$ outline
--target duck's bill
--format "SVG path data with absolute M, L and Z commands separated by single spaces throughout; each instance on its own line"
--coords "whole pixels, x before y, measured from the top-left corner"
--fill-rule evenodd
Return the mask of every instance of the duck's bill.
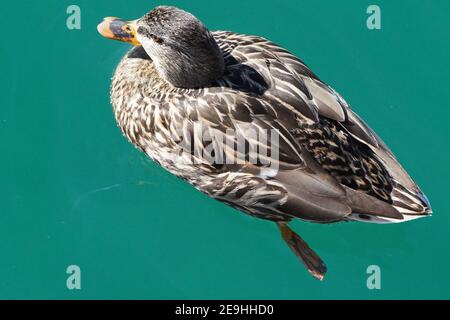
M 107 38 L 124 42 L 130 43 L 136 46 L 140 45 L 140 44 L 136 37 L 137 24 L 137 20 L 129 21 L 114 17 L 108 17 L 103 19 L 103 20 L 97 27 L 98 32 L 103 36 Z

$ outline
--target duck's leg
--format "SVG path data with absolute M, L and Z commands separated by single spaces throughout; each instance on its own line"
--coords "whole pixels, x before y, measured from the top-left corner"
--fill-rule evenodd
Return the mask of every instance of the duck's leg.
M 301 260 L 308 270 L 316 279 L 323 280 L 325 274 L 327 270 L 326 266 L 319 256 L 315 253 L 301 237 L 290 228 L 286 222 L 278 222 L 277 225 L 280 230 L 282 237 L 287 244 L 291 249 Z

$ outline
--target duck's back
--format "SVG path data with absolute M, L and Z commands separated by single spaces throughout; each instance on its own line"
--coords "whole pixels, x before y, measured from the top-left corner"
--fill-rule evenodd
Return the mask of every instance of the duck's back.
M 427 199 L 405 171 L 385 144 L 354 112 L 340 95 L 320 80 L 303 62 L 286 50 L 271 42 L 259 37 L 238 35 L 220 31 L 216 37 L 223 48 L 238 60 L 260 70 L 266 67 L 270 73 L 268 89 L 264 94 L 272 99 L 282 102 L 287 108 L 294 108 L 293 113 L 297 115 L 297 126 L 288 130 L 300 145 L 329 173 L 343 186 L 349 189 L 366 194 L 393 206 L 399 213 L 413 216 L 430 213 L 431 209 Z M 353 205 L 352 212 L 357 213 L 367 212 L 376 214 L 380 210 L 375 203 L 372 207 L 358 208 Z M 362 214 L 351 216 L 356 219 L 380 221 L 392 221 L 388 218 L 380 219 Z M 262 70 L 261 75 L 268 74 Z

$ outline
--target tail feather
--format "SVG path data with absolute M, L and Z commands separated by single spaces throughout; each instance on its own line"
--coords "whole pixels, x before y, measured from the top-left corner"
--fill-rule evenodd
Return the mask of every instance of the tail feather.
M 393 188 L 391 194 L 392 204 L 385 202 L 381 203 L 374 199 L 360 199 L 354 195 L 352 190 L 347 190 L 348 197 L 352 202 L 352 214 L 348 215 L 344 220 L 349 220 L 380 224 L 393 223 L 401 223 L 425 217 L 431 215 L 432 211 L 430 203 L 425 195 L 415 186 L 411 189 L 407 189 L 397 181 L 393 179 Z M 394 214 L 388 210 L 394 210 Z M 360 198 L 361 194 L 357 193 Z
M 400 213 L 410 215 L 427 215 L 432 213 L 431 205 L 426 196 L 419 190 L 409 190 L 394 180 L 394 184 L 392 192 L 391 197 L 393 201 L 393 205 Z

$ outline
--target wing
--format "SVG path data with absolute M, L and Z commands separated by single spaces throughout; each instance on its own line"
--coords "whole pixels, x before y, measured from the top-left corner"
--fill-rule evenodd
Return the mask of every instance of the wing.
M 266 78 L 271 87 L 265 92 L 266 96 L 281 103 L 300 119 L 299 127 L 289 130 L 297 140 L 313 157 L 328 172 L 347 190 L 349 200 L 354 210 L 361 213 L 378 214 L 394 209 L 398 212 L 404 214 L 418 215 L 430 213 L 431 209 L 427 199 L 403 168 L 386 145 L 377 135 L 349 106 L 339 94 L 323 82 L 300 60 L 289 52 L 262 38 L 232 34 L 221 34 L 233 56 L 237 57 L 242 62 L 257 69 L 262 74 L 270 73 Z M 263 70 L 266 64 L 267 71 Z
M 201 95 L 187 102 L 190 111 L 177 126 L 183 126 L 193 140 L 198 141 L 197 146 L 202 152 L 197 152 L 193 149 L 189 150 L 190 155 L 195 155 L 194 161 L 203 173 L 191 182 L 200 190 L 215 198 L 256 216 L 267 219 L 281 221 L 297 217 L 307 220 L 327 222 L 340 220 L 351 213 L 351 209 L 347 203 L 346 192 L 343 187 L 312 158 L 298 143 L 289 130 L 296 125 L 296 120 L 289 116 L 292 112 L 280 104 L 265 98 L 219 85 L 204 90 Z M 219 158 L 205 157 L 204 151 L 210 149 L 213 144 L 216 157 L 219 149 L 225 155 Z M 223 81 L 236 84 L 235 74 L 229 74 Z

